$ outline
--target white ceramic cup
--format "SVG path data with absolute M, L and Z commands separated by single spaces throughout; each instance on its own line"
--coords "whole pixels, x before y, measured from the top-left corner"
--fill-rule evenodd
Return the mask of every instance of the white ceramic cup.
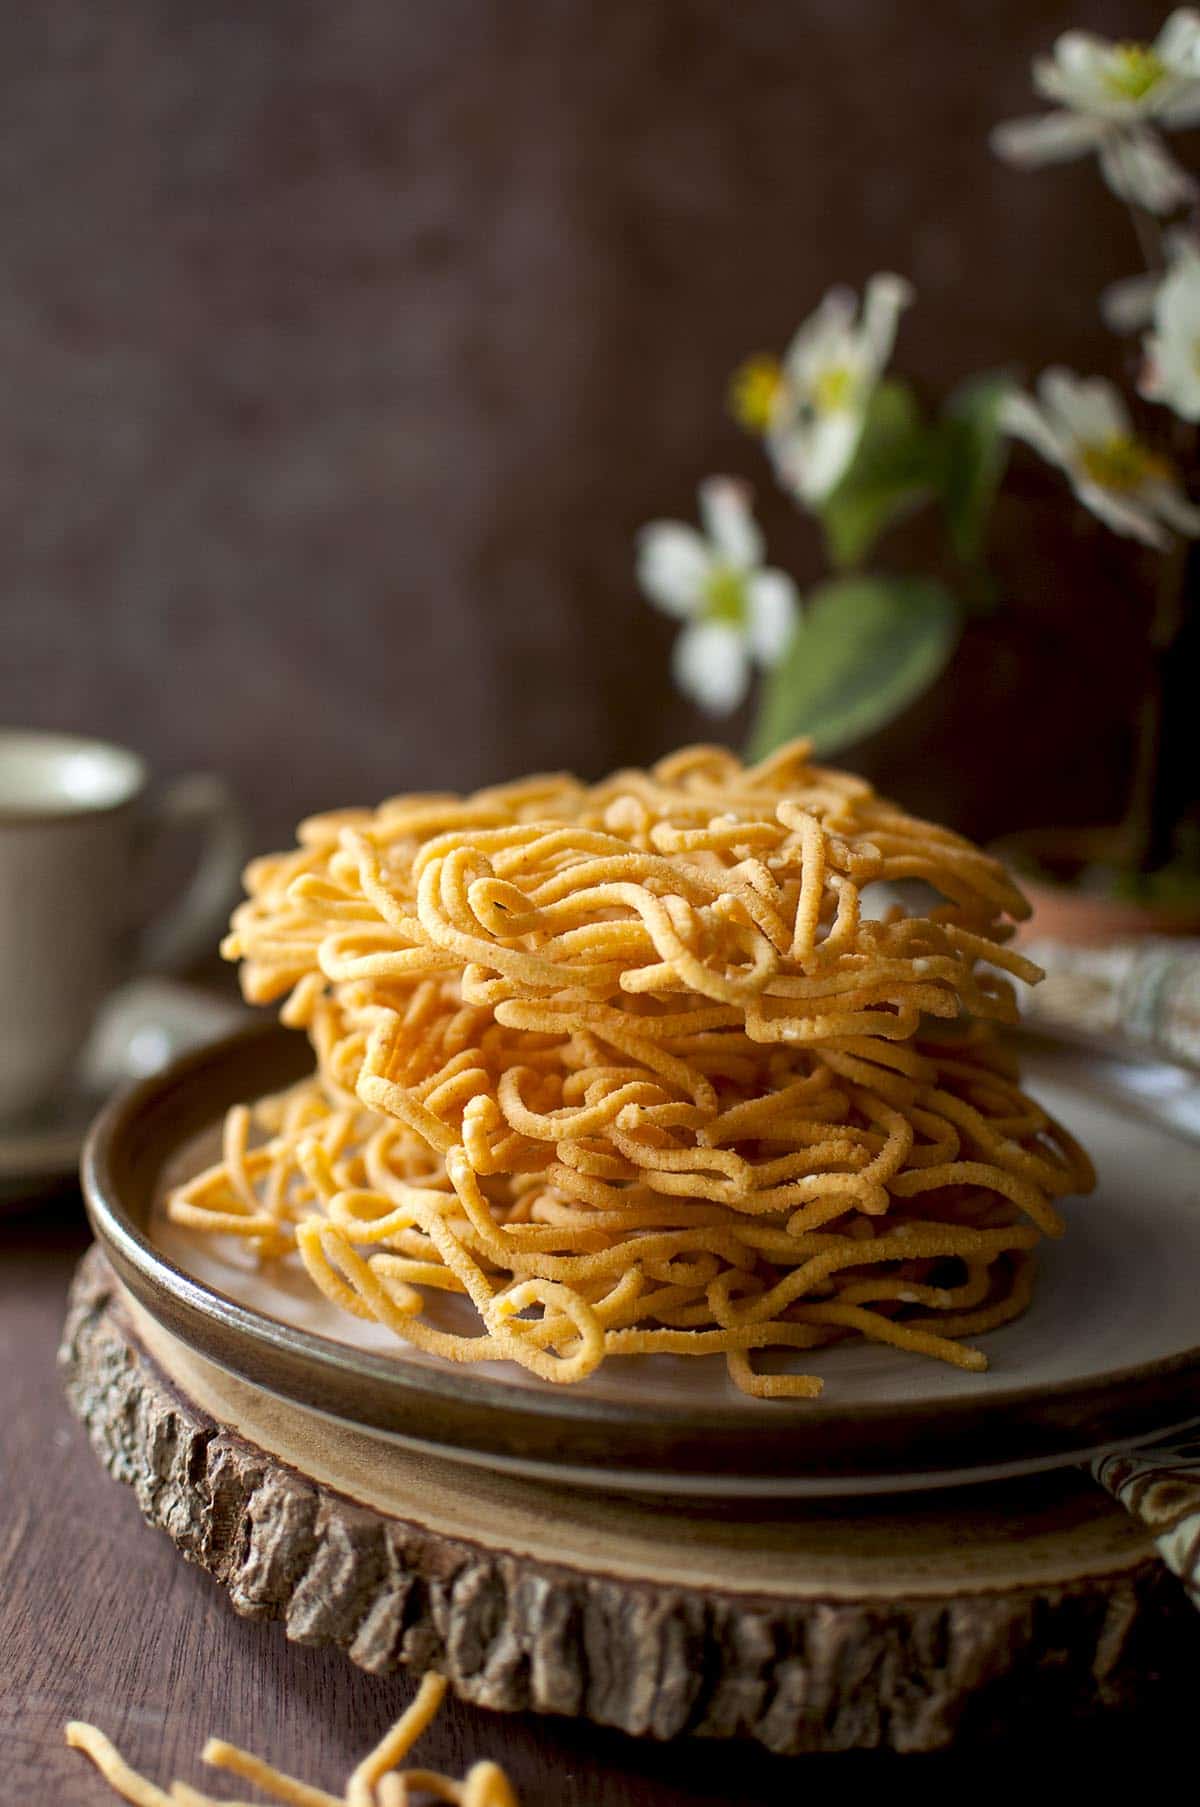
M 139 755 L 116 745 L 72 736 L 0 727 L 0 1121 L 14 1119 L 46 1101 L 71 1074 L 101 1001 L 132 970 L 164 971 L 184 965 L 215 943 L 236 888 L 246 848 L 240 813 L 225 782 L 211 774 L 192 774 L 151 791 L 148 770 Z M 147 923 L 148 857 L 168 829 L 191 828 L 203 839 L 198 864 L 179 901 Z

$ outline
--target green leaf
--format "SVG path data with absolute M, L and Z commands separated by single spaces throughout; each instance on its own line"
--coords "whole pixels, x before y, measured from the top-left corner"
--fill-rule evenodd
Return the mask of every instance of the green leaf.
M 862 562 L 884 529 L 926 501 L 938 488 L 940 465 L 937 437 L 923 421 L 917 400 L 909 385 L 894 379 L 881 383 L 872 395 L 860 444 L 845 476 L 817 510 L 824 526 L 832 562 L 842 569 Z
M 953 597 L 937 582 L 918 578 L 861 576 L 833 580 L 814 593 L 780 663 L 765 678 L 751 750 L 758 759 L 792 736 L 810 735 L 819 755 L 831 755 L 889 723 L 930 686 L 947 663 L 957 639 L 961 615 Z
M 966 564 L 976 563 L 980 558 L 995 497 L 1007 462 L 1008 442 L 999 422 L 1000 406 L 1013 381 L 1002 372 L 992 372 L 971 379 L 950 394 L 945 411 L 943 498 L 951 544 L 957 557 Z

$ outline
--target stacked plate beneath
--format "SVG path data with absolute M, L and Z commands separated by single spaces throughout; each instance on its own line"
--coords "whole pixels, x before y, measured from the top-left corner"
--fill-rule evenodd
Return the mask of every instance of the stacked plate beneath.
M 184 1345 L 225 1371 L 293 1404 L 451 1460 L 606 1491 L 720 1499 L 878 1495 L 995 1480 L 1063 1466 L 1195 1420 L 1200 1403 L 1200 1087 L 1173 1068 L 1030 1044 L 1023 1061 L 1028 1089 L 1084 1141 L 1096 1161 L 1101 1183 L 1093 1197 L 1070 1203 L 1067 1238 L 1042 1250 L 1033 1306 L 1023 1318 L 984 1339 L 991 1370 L 974 1375 L 879 1346 L 846 1344 L 804 1358 L 826 1379 L 819 1402 L 761 1402 L 742 1397 L 728 1382 L 722 1360 L 646 1357 L 610 1361 L 578 1388 L 554 1388 L 510 1366 L 449 1367 L 398 1344 L 382 1327 L 352 1320 L 312 1292 L 299 1265 L 284 1261 L 259 1271 L 237 1245 L 190 1236 L 166 1222 L 159 1208 L 164 1184 L 190 1167 L 230 1103 L 280 1089 L 305 1071 L 308 1050 L 297 1036 L 273 1027 L 248 1031 L 193 1054 L 111 1105 L 96 1125 L 85 1157 L 84 1180 L 94 1230 L 117 1274 L 142 1309 Z

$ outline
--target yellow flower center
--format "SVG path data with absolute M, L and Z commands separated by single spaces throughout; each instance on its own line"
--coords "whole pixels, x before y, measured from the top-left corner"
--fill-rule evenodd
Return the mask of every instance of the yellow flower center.
M 730 383 L 729 400 L 734 418 L 748 431 L 761 434 L 770 426 L 783 385 L 783 372 L 779 359 L 767 354 L 760 354 L 750 358 L 735 371 Z
M 826 414 L 836 412 L 851 405 L 854 386 L 854 372 L 849 365 L 831 365 L 820 371 L 813 381 L 811 391 L 813 405 L 819 413 Z
M 1151 46 L 1135 42 L 1124 42 L 1115 47 L 1105 78 L 1110 90 L 1117 96 L 1137 101 L 1145 97 L 1167 74 L 1166 65 Z
M 704 592 L 704 619 L 738 626 L 742 623 L 745 611 L 744 598 L 744 579 L 738 571 L 728 565 L 718 564 L 712 567 L 705 581 Z
M 1080 464 L 1086 475 L 1103 488 L 1123 493 L 1135 492 L 1147 482 L 1164 479 L 1170 475 L 1170 466 L 1131 435 L 1115 434 L 1104 440 L 1085 443 L 1080 449 Z

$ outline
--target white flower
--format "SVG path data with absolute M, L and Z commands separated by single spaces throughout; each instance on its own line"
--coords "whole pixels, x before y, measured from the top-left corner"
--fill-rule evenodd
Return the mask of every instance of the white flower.
M 1002 403 L 1000 420 L 1007 431 L 1027 442 L 1066 473 L 1079 499 L 1114 530 L 1161 549 L 1171 542 L 1163 523 L 1188 536 L 1200 534 L 1200 508 L 1190 502 L 1171 466 L 1136 437 L 1122 397 L 1113 385 L 1101 378 L 1081 379 L 1065 369 L 1050 369 L 1038 381 L 1038 401 L 1014 391 Z
M 1105 324 L 1115 333 L 1128 334 L 1147 328 L 1153 319 L 1155 302 L 1162 279 L 1158 272 L 1146 271 L 1112 281 L 1102 291 L 1100 297 L 1100 313 Z
M 991 141 L 996 154 L 1019 167 L 1032 168 L 1096 152 L 1104 175 L 1113 191 L 1126 201 L 1163 215 L 1193 199 L 1196 183 L 1171 157 L 1154 127 L 1175 128 L 1200 124 L 1200 11 L 1184 7 L 1171 14 L 1153 44 L 1111 41 L 1083 31 L 1069 31 L 1057 39 L 1052 56 L 1034 61 L 1034 86 L 1041 95 L 1060 104 L 1046 115 L 1007 122 L 993 130 Z
M 1101 293 L 1100 309 L 1103 320 L 1113 331 L 1126 334 L 1148 328 L 1153 322 L 1158 294 L 1166 278 L 1161 270 L 1150 270 L 1111 282 Z M 1188 226 L 1176 226 L 1161 231 L 1161 246 L 1169 277 L 1181 260 L 1200 254 L 1200 240 Z
M 677 684 L 711 714 L 732 711 L 742 701 L 749 686 L 752 660 L 765 668 L 779 662 L 798 620 L 798 596 L 792 580 L 782 571 L 762 566 L 764 543 L 750 510 L 749 488 L 731 478 L 711 478 L 700 486 L 699 502 L 704 534 L 680 522 L 663 521 L 648 524 L 638 536 L 637 578 L 649 599 L 666 613 L 688 623 L 676 642 L 672 667 Z
M 1200 247 L 1190 238 L 1175 243 L 1168 272 L 1156 291 L 1153 314 L 1155 330 L 1143 339 L 1146 362 L 1139 385 L 1141 395 L 1168 406 L 1180 417 L 1191 422 L 1200 420 Z
M 879 274 L 866 284 L 860 320 L 853 291 L 840 287 L 829 290 L 816 312 L 798 329 L 787 351 L 767 427 L 767 442 L 781 484 L 809 506 L 818 506 L 836 487 L 853 460 L 863 432 L 870 400 L 894 347 L 900 313 L 914 299 L 910 284 L 896 275 Z

